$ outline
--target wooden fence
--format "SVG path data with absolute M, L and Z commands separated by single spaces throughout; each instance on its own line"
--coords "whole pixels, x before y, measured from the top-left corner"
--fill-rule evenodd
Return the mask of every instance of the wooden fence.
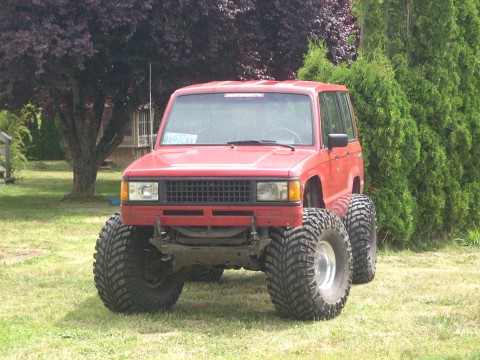
M 11 141 L 11 137 L 4 133 L 5 132 L 0 132 L 0 167 L 3 167 L 5 170 L 0 169 L 0 179 L 6 182 L 10 182 L 11 178 L 11 154 L 10 149 Z

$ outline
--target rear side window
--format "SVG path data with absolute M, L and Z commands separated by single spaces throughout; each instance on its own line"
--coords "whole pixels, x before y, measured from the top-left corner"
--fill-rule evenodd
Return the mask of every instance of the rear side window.
M 352 111 L 347 93 L 338 93 L 339 104 L 341 109 L 342 115 L 346 133 L 350 141 L 356 139 L 355 129 L 354 127 Z

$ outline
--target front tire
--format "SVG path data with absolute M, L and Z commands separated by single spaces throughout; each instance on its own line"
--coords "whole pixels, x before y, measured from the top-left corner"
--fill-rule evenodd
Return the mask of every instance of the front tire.
M 356 194 L 352 194 L 349 207 L 346 214 L 342 219 L 349 235 L 353 256 L 353 284 L 362 284 L 371 282 L 374 279 L 376 271 L 377 253 L 376 214 L 374 203 L 368 196 Z
M 329 319 L 339 315 L 345 304 L 351 287 L 352 277 L 352 255 L 347 232 L 341 220 L 333 213 L 323 209 L 304 209 L 303 226 L 287 230 L 279 228 L 273 229 L 270 234 L 272 242 L 266 251 L 265 264 L 268 290 L 272 301 L 277 311 L 281 316 L 300 320 Z
M 96 243 L 93 266 L 94 280 L 99 295 L 105 306 L 113 311 L 125 313 L 152 312 L 170 309 L 177 301 L 183 289 L 184 281 L 182 273 L 170 273 L 168 263 L 162 261 L 160 252 L 148 242 L 152 235 L 152 229 L 148 227 L 127 226 L 123 225 L 120 214 L 116 212 L 106 223 L 99 234 L 99 238 Z

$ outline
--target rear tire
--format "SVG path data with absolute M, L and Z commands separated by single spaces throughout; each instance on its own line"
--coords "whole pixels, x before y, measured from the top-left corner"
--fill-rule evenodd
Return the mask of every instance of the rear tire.
M 351 287 L 352 277 L 352 255 L 347 232 L 341 220 L 332 212 L 322 209 L 304 209 L 303 225 L 289 230 L 278 228 L 273 229 L 270 234 L 272 242 L 266 251 L 265 264 L 268 290 L 272 301 L 277 311 L 281 316 L 300 320 L 329 319 L 339 315 L 345 304 Z
M 221 278 L 225 270 L 221 268 L 211 268 L 200 265 L 194 265 L 186 272 L 185 279 L 186 281 L 195 282 L 218 282 Z
M 369 283 L 374 279 L 376 271 L 377 253 L 376 215 L 375 207 L 373 202 L 368 196 L 357 194 L 352 194 L 348 211 L 342 220 L 348 232 L 352 249 L 353 259 L 353 283 L 358 284 Z
M 150 227 L 123 226 L 120 213 L 115 213 L 106 223 L 99 234 L 99 238 L 96 243 L 93 266 L 94 280 L 99 295 L 105 306 L 113 311 L 125 313 L 152 312 L 170 309 L 177 301 L 183 289 L 184 281 L 182 273 L 170 273 L 168 263 L 162 261 L 161 254 L 154 246 L 149 243 L 153 231 Z

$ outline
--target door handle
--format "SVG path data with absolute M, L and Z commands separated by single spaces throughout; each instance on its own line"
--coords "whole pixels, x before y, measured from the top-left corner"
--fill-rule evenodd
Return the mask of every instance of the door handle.
M 334 155 L 335 159 L 339 159 L 339 155 L 337 154 Z
M 350 155 L 350 151 L 348 149 L 346 152 L 347 157 L 348 156 Z

